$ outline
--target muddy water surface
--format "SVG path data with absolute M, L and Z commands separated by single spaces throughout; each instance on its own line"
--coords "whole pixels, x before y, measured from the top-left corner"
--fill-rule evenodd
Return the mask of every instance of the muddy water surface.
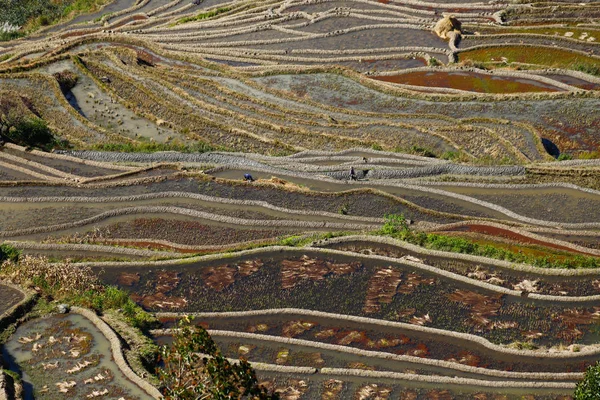
M 431 87 L 442 87 L 482 93 L 509 93 L 532 92 L 540 92 L 563 91 L 557 87 L 530 79 L 526 79 L 491 75 L 465 71 L 447 72 L 440 72 L 420 71 L 397 75 L 377 76 L 371 77 L 374 79 L 394 83 L 409 85 Z
M 92 323 L 82 316 L 75 314 L 57 315 L 30 321 L 19 327 L 3 348 L 3 358 L 9 362 L 9 368 L 22 374 L 26 400 L 35 399 L 56 399 L 65 396 L 59 392 L 59 388 L 65 388 L 67 397 L 82 399 L 101 396 L 105 398 L 152 399 L 143 390 L 126 378 L 112 359 L 110 343 Z

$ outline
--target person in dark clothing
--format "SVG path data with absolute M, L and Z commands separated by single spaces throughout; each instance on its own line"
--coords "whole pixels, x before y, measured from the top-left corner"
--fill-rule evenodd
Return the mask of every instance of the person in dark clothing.
M 253 182 L 254 180 L 254 179 L 251 174 L 247 173 L 245 173 L 244 176 L 244 181 L 246 181 Z
M 350 179 L 353 180 L 357 180 L 357 176 L 355 171 L 353 167 L 351 167 L 350 174 Z

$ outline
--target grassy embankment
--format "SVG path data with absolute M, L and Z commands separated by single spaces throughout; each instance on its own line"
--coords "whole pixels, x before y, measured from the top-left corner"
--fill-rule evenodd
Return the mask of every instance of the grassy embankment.
M 21 27 L 19 30 L 11 32 L 0 32 L 0 41 L 5 41 L 15 39 L 31 33 L 43 27 L 50 26 L 62 21 L 68 20 L 80 14 L 92 12 L 97 10 L 112 0 L 62 0 L 56 1 L 22 0 L 17 1 L 9 0 L 0 0 L 0 24 L 7 22 L 12 25 Z
M 600 76 L 600 59 L 595 58 L 561 49 L 541 48 L 527 48 L 525 52 L 522 46 L 514 45 L 506 45 L 508 46 L 491 47 L 466 51 L 458 54 L 459 61 L 463 63 L 475 65 L 484 68 L 514 67 L 523 68 L 523 64 L 531 65 L 537 68 L 556 68 L 579 71 L 594 75 Z

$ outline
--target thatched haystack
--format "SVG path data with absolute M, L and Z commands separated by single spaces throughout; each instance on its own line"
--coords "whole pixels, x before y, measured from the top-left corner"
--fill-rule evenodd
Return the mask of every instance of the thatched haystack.
M 446 16 L 437 22 L 434 28 L 434 32 L 442 39 L 448 39 L 448 33 L 452 32 L 461 33 L 461 22 L 453 16 Z

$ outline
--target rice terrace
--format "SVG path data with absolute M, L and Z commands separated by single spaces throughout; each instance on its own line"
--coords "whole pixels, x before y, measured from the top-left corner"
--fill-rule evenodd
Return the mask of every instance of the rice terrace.
M 600 1 L 589 0 L 0 0 L 0 399 L 207 399 L 600 400 Z

